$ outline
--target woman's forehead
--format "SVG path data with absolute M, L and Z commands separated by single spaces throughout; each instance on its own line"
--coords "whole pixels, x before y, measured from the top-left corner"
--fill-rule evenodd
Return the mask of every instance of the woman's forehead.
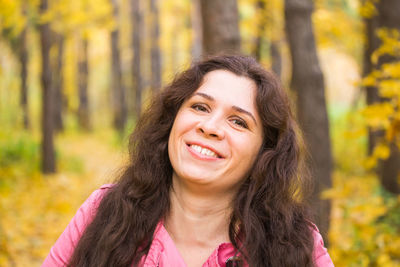
M 244 76 L 239 76 L 231 72 L 224 70 L 216 70 L 206 74 L 200 86 L 193 94 L 194 95 L 200 93 L 208 95 L 216 99 L 221 100 L 229 101 L 236 105 L 245 105 L 246 107 L 250 107 L 255 108 L 255 98 L 257 93 L 256 86 L 255 82 L 249 78 Z

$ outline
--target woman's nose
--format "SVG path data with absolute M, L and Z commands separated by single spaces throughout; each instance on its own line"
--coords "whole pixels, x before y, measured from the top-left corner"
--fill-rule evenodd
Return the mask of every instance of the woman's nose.
M 222 128 L 221 121 L 214 117 L 209 118 L 205 119 L 198 124 L 198 128 L 197 130 L 201 133 L 209 137 L 220 139 L 224 138 L 225 134 Z

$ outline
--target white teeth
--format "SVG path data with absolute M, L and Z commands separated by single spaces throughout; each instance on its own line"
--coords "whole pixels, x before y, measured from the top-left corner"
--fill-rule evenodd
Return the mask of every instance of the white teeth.
M 206 148 L 200 147 L 202 146 L 195 145 L 191 145 L 191 148 L 197 152 L 201 154 L 213 157 L 218 157 L 216 153 Z

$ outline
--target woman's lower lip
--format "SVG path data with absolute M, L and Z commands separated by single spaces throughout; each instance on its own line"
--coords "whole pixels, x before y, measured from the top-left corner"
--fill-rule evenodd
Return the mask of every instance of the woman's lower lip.
M 203 160 L 212 161 L 217 161 L 222 159 L 220 158 L 214 157 L 202 154 L 193 149 L 190 145 L 188 145 L 186 146 L 188 150 L 195 158 Z

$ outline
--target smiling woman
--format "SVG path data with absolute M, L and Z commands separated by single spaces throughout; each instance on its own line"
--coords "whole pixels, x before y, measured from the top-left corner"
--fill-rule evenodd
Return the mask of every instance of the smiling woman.
M 221 266 L 333 266 L 316 227 L 311 221 L 305 203 L 309 186 L 308 176 L 303 175 L 301 145 L 296 126 L 292 117 L 287 97 L 276 78 L 251 58 L 242 56 L 217 56 L 194 64 L 187 70 L 179 75 L 159 94 L 155 96 L 148 110 L 144 113 L 131 137 L 131 161 L 122 175 L 114 185 L 107 185 L 94 192 L 82 206 L 51 250 L 43 266 Z
M 224 195 L 230 203 L 240 183 L 250 170 L 261 147 L 263 136 L 262 125 L 255 105 L 256 85 L 251 79 L 223 70 L 215 70 L 206 74 L 202 84 L 189 99 L 184 102 L 178 112 L 170 133 L 168 146 L 169 150 L 169 156 L 173 169 L 173 181 L 180 180 L 185 183 L 187 187 L 192 187 L 192 191 L 212 192 L 220 197 Z

